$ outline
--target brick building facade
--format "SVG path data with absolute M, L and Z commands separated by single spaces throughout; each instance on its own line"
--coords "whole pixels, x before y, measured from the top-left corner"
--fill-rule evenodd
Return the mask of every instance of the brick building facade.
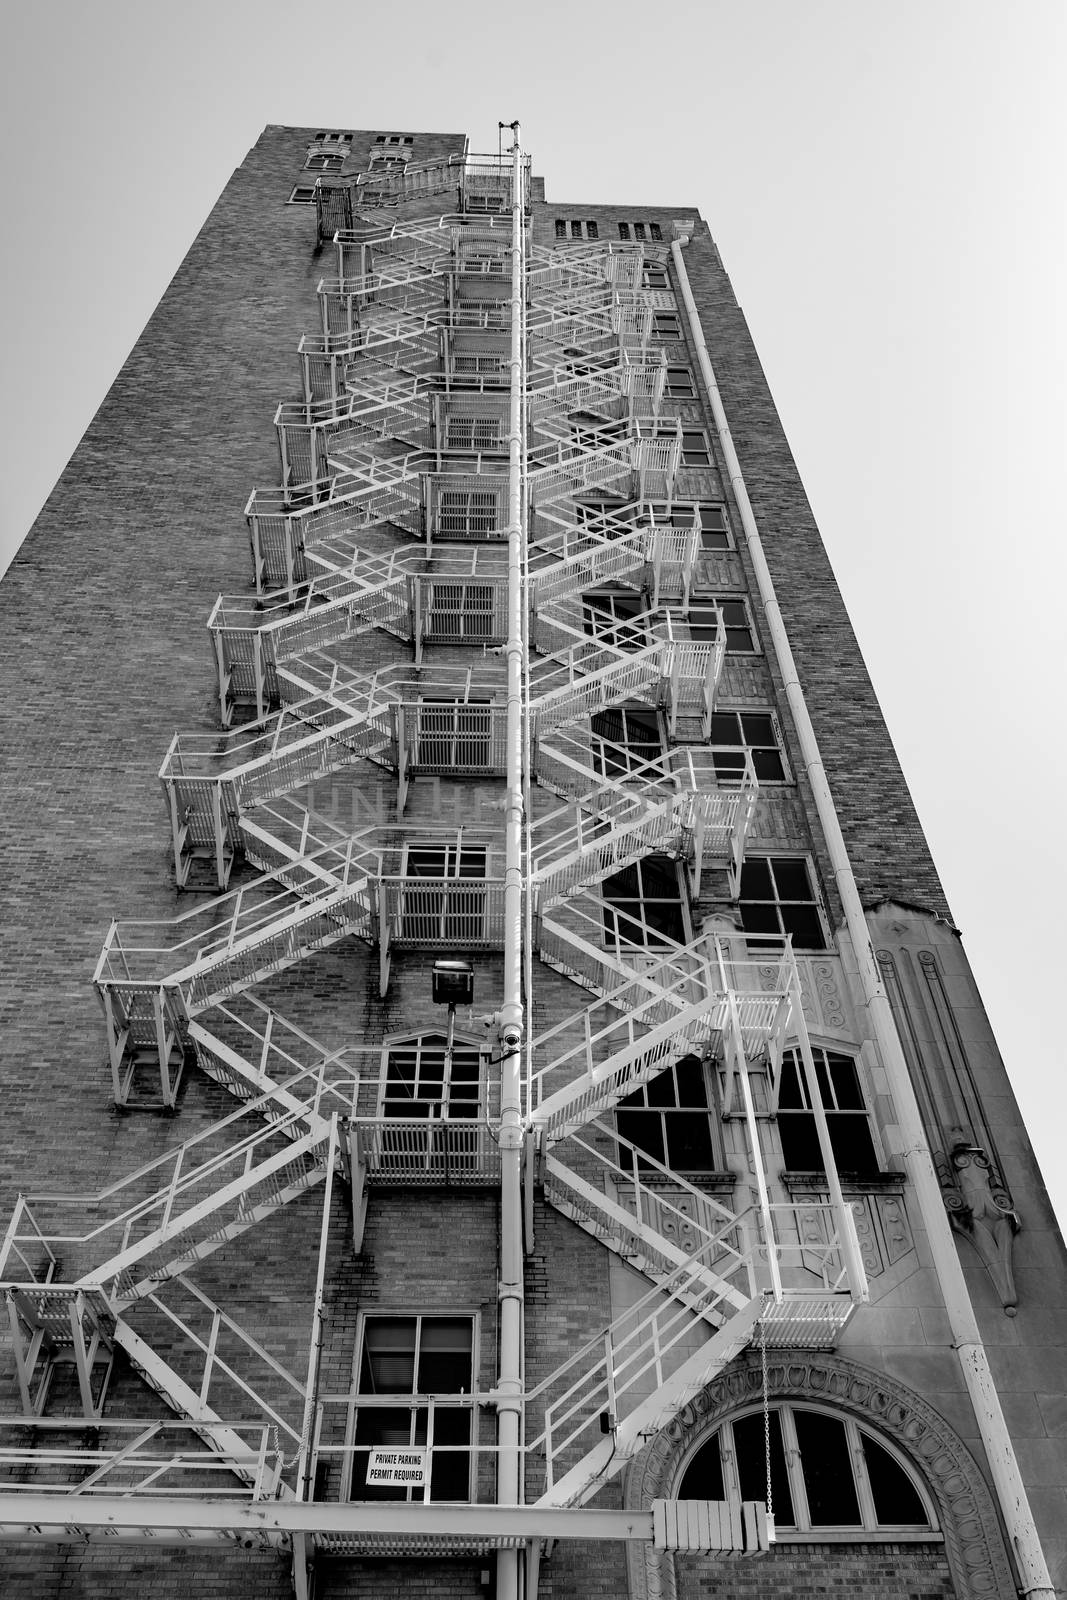
M 4 680 L 2 1280 L 10 1315 L 0 1425 L 0 1575 L 20 1596 L 393 1594 L 699 1597 L 721 1594 L 1050 1595 L 1067 1581 L 1064 1252 L 1000 1059 L 744 320 L 710 233 L 693 209 L 553 203 L 522 161 L 470 156 L 464 135 L 268 127 L 226 187 L 0 587 Z M 754 1510 L 739 1533 L 665 1539 L 652 1506 L 767 1504 L 777 1539 Z M 431 993 L 437 960 L 472 971 L 475 996 L 449 1012 Z

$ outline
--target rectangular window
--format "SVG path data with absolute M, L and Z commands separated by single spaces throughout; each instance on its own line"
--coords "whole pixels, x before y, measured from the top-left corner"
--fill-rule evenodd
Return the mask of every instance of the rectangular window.
M 645 266 L 642 275 L 642 287 L 647 290 L 665 291 L 668 287 L 668 278 L 666 268 L 656 265 Z
M 879 1170 L 869 1115 L 854 1058 L 814 1046 L 812 1052 L 835 1162 L 843 1175 L 867 1176 Z M 798 1053 L 790 1049 L 783 1055 L 778 1108 L 778 1125 L 787 1170 L 820 1172 L 824 1170 L 808 1088 Z
M 289 197 L 288 204 L 315 204 L 315 187 L 311 185 L 298 185 L 293 188 Z
M 783 782 L 786 775 L 776 720 L 772 713 L 717 709 L 712 715 L 710 733 L 714 767 L 717 776 L 726 778 L 743 773 L 746 753 L 751 753 L 756 776 L 759 782 Z
M 354 133 L 350 131 L 318 131 L 315 136 L 315 142 L 320 143 L 333 143 L 338 144 L 345 143 L 350 144 L 354 138 Z
M 440 494 L 438 536 L 444 538 L 476 538 L 492 532 L 497 527 L 497 497 L 493 491 L 443 489 Z
M 663 747 L 657 714 L 646 706 L 619 706 L 592 714 L 590 721 L 594 765 L 601 775 L 609 777 L 625 777 L 661 755 Z
M 688 399 L 697 397 L 693 375 L 687 367 L 668 367 L 666 372 L 665 395 L 671 399 Z M 692 464 L 684 461 L 685 442 L 693 435 L 683 435 L 683 464 Z
M 803 858 L 746 856 L 741 873 L 739 898 L 742 927 L 750 947 L 780 947 L 790 935 L 795 949 L 820 950 L 827 948 L 824 927 L 807 863 Z
M 554 225 L 556 239 L 565 239 L 567 235 L 566 223 L 564 219 L 556 219 Z
M 754 630 L 747 602 L 743 597 L 719 595 L 711 598 L 721 613 L 726 636 L 726 649 L 728 653 L 737 654 L 759 653 Z M 715 638 L 714 613 L 709 604 L 704 606 L 694 605 L 684 616 L 689 625 L 691 638 Z
M 638 1150 L 638 1170 L 654 1170 L 653 1161 L 681 1173 L 715 1171 L 717 1164 L 705 1070 L 699 1058 L 691 1054 L 675 1062 L 642 1087 L 620 1101 L 616 1114 L 617 1134 Z M 625 1149 L 620 1152 L 620 1165 L 625 1167 L 631 1158 Z M 652 1158 L 642 1164 L 640 1154 Z
M 700 541 L 702 550 L 729 550 L 732 545 L 724 507 L 716 504 L 702 503 L 673 502 L 669 507 L 666 503 L 649 503 L 649 509 L 657 525 L 666 525 L 681 529 L 697 526 L 700 530 Z
M 586 237 L 590 240 L 597 240 L 599 237 L 598 223 L 594 220 L 588 220 L 586 224 Z
M 496 622 L 494 585 L 469 580 L 449 581 L 433 579 L 430 584 L 426 620 L 426 636 L 440 642 L 458 642 L 466 640 L 487 640 L 493 638 Z
M 426 699 L 418 708 L 412 764 L 421 771 L 484 772 L 489 769 L 491 752 L 491 704 L 466 701 Z
M 618 222 L 618 231 L 620 240 L 630 240 L 630 231 L 629 224 L 625 222 Z
M 682 943 L 686 941 L 685 919 L 675 862 L 665 857 L 647 856 L 605 879 L 601 886 L 606 945 L 610 948 L 654 948 L 671 942 Z
M 454 944 L 458 946 L 483 942 L 485 934 L 487 852 L 484 847 L 464 845 L 407 846 L 403 874 L 405 879 L 400 914 L 400 936 L 406 941 Z M 411 880 L 427 879 L 425 886 Z
M 647 235 L 644 222 L 635 222 L 633 225 L 633 233 L 635 240 L 643 241 Z
M 687 431 L 682 434 L 681 466 L 688 468 L 698 468 L 712 465 L 708 440 L 702 431 Z
M 642 597 L 627 591 L 589 591 L 582 596 L 583 627 L 586 634 L 624 650 L 640 650 L 649 642 L 650 636 L 644 619 L 645 609 Z
M 649 233 L 650 239 L 654 242 L 660 242 L 662 238 L 662 233 L 661 226 L 657 223 L 653 222 L 649 224 Z
M 730 530 L 724 506 L 703 504 L 698 507 L 701 533 L 701 549 L 705 552 L 721 551 L 731 548 Z
M 661 310 L 654 310 L 652 330 L 654 338 L 664 341 L 677 341 L 681 339 L 681 331 L 679 318 L 676 312 Z
M 581 221 L 572 220 L 571 225 L 571 237 L 574 239 L 582 239 L 582 225 Z
M 446 418 L 446 449 L 477 453 L 499 453 L 502 448 L 502 428 L 501 419 L 497 417 L 478 417 L 450 415 Z
M 467 1501 L 471 1498 L 474 1368 L 474 1319 L 470 1317 L 365 1315 L 352 1411 L 352 1469 L 348 1495 L 354 1500 Z M 426 1449 L 429 1457 L 428 1483 L 425 1488 L 369 1484 L 366 1476 L 372 1449 Z

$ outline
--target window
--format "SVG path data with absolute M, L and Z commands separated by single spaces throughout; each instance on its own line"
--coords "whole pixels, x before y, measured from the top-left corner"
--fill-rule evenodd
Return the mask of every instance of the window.
M 652 332 L 654 337 L 663 341 L 678 341 L 681 337 L 681 331 L 678 313 L 671 311 L 653 310 Z
M 419 705 L 412 764 L 423 771 L 434 769 L 457 772 L 469 771 L 484 772 L 490 766 L 491 746 L 491 704 L 466 701 L 426 699 Z
M 643 268 L 642 281 L 642 287 L 647 290 L 665 291 L 668 287 L 668 276 L 665 268 L 657 265 L 650 265 Z
M 460 946 L 484 942 L 485 932 L 487 852 L 484 846 L 457 845 L 407 846 L 403 872 L 405 882 L 401 898 L 398 933 L 407 942 L 450 943 Z M 412 880 L 427 879 L 425 887 Z
M 760 783 L 786 781 L 786 775 L 776 721 L 772 713 L 726 710 L 714 711 L 711 719 L 710 740 L 716 777 L 727 777 L 743 774 L 746 752 L 751 752 L 756 777 Z
M 298 185 L 293 188 L 287 204 L 315 204 L 315 187 L 311 185 Z
M 826 941 L 822 919 L 806 861 L 802 858 L 747 856 L 742 866 L 739 895 L 742 926 L 749 945 L 757 947 L 779 947 L 790 934 L 797 949 L 825 950 Z
M 703 606 L 694 606 L 685 614 L 691 638 L 695 640 L 705 639 L 710 640 L 715 637 L 715 611 L 711 608 L 716 605 L 721 614 L 726 636 L 726 651 L 733 654 L 756 653 L 758 649 L 747 601 L 741 596 L 716 596 Z
M 582 596 L 583 627 L 586 634 L 623 650 L 639 650 L 649 643 L 649 633 L 644 621 L 645 612 L 643 598 L 630 591 L 589 591 Z
M 305 170 L 317 170 L 326 172 L 341 169 L 346 161 L 343 153 L 309 152 L 305 164 Z
M 572 220 L 570 228 L 572 238 L 582 239 L 582 221 Z
M 681 529 L 699 526 L 702 551 L 731 549 L 731 539 L 724 506 L 700 503 L 672 502 L 670 506 L 665 503 L 649 502 L 649 509 L 657 525 L 666 525 Z
M 351 143 L 354 138 L 354 133 L 350 131 L 318 131 L 315 136 L 315 143 Z
M 443 489 L 440 494 L 438 536 L 459 538 L 474 537 L 492 532 L 497 527 L 497 497 L 493 491 Z
M 413 145 L 414 141 L 413 136 L 407 136 L 396 134 L 382 134 L 375 137 L 375 145 L 387 147 L 408 147 Z
M 464 580 L 449 582 L 435 579 L 430 582 L 426 621 L 426 637 L 445 643 L 469 640 L 487 640 L 495 637 L 495 591 L 491 584 Z
M 872 1531 L 932 1528 L 934 1521 L 928 1499 L 911 1471 L 893 1450 L 851 1420 L 826 1411 L 781 1405 L 770 1410 L 770 1466 L 776 1528 L 809 1535 L 828 1528 Z M 764 1416 L 758 1411 L 746 1413 L 724 1424 L 697 1451 L 684 1470 L 677 1493 L 681 1499 L 765 1500 L 767 1481 Z
M 625 776 L 661 756 L 663 748 L 657 715 L 646 706 L 619 706 L 594 713 L 590 720 L 594 766 L 601 775 L 609 777 Z
M 590 240 L 597 240 L 599 237 L 598 223 L 594 220 L 588 220 L 586 224 L 586 237 Z
M 446 419 L 446 449 L 475 453 L 499 453 L 502 448 L 500 417 L 480 417 L 449 415 Z
M 696 390 L 692 374 L 687 367 L 668 367 L 666 372 L 665 395 L 671 399 L 687 399 L 696 397 Z M 683 452 L 685 440 L 692 435 L 683 435 Z M 683 453 L 683 464 L 705 464 L 685 462 Z
M 635 240 L 642 241 L 646 238 L 646 230 L 644 222 L 635 222 L 633 225 L 633 233 Z
M 368 1315 L 364 1317 L 351 1424 L 352 1466 L 349 1496 L 357 1500 L 464 1501 L 471 1498 L 471 1452 L 474 1375 L 474 1321 L 473 1317 Z M 426 1448 L 429 1453 L 429 1481 L 427 1489 L 367 1484 L 370 1451 L 377 1448 Z M 403 1396 L 419 1396 L 423 1403 L 401 1402 Z
M 698 510 L 701 533 L 701 549 L 705 552 L 725 550 L 731 547 L 729 524 L 726 515 L 725 507 L 720 505 L 699 505 Z
M 666 857 L 647 856 L 605 879 L 601 887 L 606 944 L 611 948 L 658 947 L 670 942 L 685 943 L 686 934 L 681 895 L 675 863 Z
M 567 228 L 565 219 L 556 219 L 554 225 L 555 237 L 559 239 L 565 239 L 567 235 Z
M 662 238 L 662 233 L 661 226 L 657 223 L 653 222 L 649 224 L 649 237 L 654 242 L 660 242 Z
M 681 465 L 687 468 L 698 468 L 712 465 L 708 441 L 703 431 L 683 431 L 682 438 Z M 680 369 L 668 369 L 675 371 Z
M 630 228 L 628 223 L 624 222 L 618 222 L 618 232 L 620 240 L 630 240 Z
M 714 1171 L 716 1166 L 708 1092 L 704 1069 L 698 1057 L 690 1055 L 675 1062 L 643 1086 L 620 1101 L 616 1113 L 617 1134 L 654 1161 L 682 1173 Z M 626 1166 L 629 1152 L 621 1151 L 620 1165 Z M 639 1169 L 649 1170 L 652 1164 L 638 1160 Z
M 445 1035 L 432 1033 L 404 1042 L 390 1044 L 385 1054 L 385 1070 L 381 1087 L 379 1114 L 385 1118 L 424 1119 L 437 1116 L 466 1119 L 477 1117 L 482 1109 L 481 1058 L 475 1045 L 454 1042 L 450 1060 Z
M 869 1114 L 855 1060 L 847 1055 L 813 1046 L 812 1051 L 835 1161 L 840 1172 L 860 1177 L 880 1171 L 872 1135 Z M 787 1170 L 820 1172 L 824 1170 L 809 1093 L 799 1054 L 790 1049 L 783 1055 L 778 1106 L 778 1126 Z

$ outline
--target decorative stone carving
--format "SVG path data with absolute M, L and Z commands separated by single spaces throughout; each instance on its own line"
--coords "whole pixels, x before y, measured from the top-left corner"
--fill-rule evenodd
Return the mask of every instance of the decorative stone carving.
M 935 1502 L 957 1600 L 992 1600 L 1016 1592 L 992 1497 L 975 1459 L 947 1423 L 921 1396 L 889 1376 L 872 1372 L 839 1356 L 810 1351 L 774 1352 L 768 1358 L 768 1387 L 771 1398 L 831 1404 L 888 1437 L 915 1464 Z M 732 1412 L 762 1401 L 761 1359 L 751 1351 L 720 1374 L 657 1435 L 629 1469 L 624 1485 L 624 1505 L 647 1510 L 653 1498 L 670 1496 L 681 1459 Z M 631 1600 L 677 1600 L 677 1580 L 673 1558 L 651 1547 L 632 1543 L 628 1547 Z
M 986 1268 L 1007 1314 L 1016 1315 L 1018 1298 L 1014 1281 L 1012 1255 L 1014 1237 L 1020 1226 L 1020 1221 L 1012 1206 L 1011 1198 L 992 1162 L 981 1147 L 960 1143 L 953 1146 L 950 1154 L 955 1186 L 945 1191 L 945 1202 L 954 1230 L 970 1241 Z

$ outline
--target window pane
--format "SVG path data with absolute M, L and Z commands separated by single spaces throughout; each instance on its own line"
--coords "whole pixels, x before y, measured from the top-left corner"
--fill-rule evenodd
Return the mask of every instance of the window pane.
M 727 1499 L 723 1475 L 720 1441 L 720 1434 L 716 1433 L 698 1452 L 688 1466 L 681 1482 L 678 1493 L 679 1499 L 690 1499 L 722 1501 Z
M 794 1415 L 811 1524 L 815 1527 L 862 1525 L 844 1424 L 838 1419 L 814 1412 L 795 1410 Z
M 786 933 L 792 934 L 794 946 L 799 949 L 817 950 L 825 948 L 825 941 L 821 921 L 814 907 L 792 906 L 782 906 L 782 918 Z
M 806 864 L 801 860 L 782 858 L 774 858 L 772 867 L 780 898 L 784 900 L 812 901 L 812 894 Z
M 801 1172 L 823 1172 L 823 1163 L 813 1114 L 806 1112 L 792 1112 L 779 1116 L 779 1128 L 786 1170 Z
M 666 1165 L 661 1113 L 654 1111 L 620 1108 L 617 1112 L 617 1129 L 620 1137 L 661 1164 Z M 624 1162 L 628 1152 L 622 1151 Z
M 734 712 L 716 712 L 711 716 L 710 741 L 712 745 L 739 745 L 743 742 L 738 714 Z
M 755 745 L 775 746 L 776 742 L 772 718 L 769 714 L 753 713 L 745 713 L 740 716 L 740 721 L 745 743 Z
M 414 1387 L 416 1322 L 414 1318 L 374 1318 L 365 1324 L 360 1380 L 360 1393 L 413 1393 Z
M 470 1392 L 472 1385 L 472 1325 L 469 1319 L 433 1318 L 423 1318 L 418 1370 L 417 1392 L 425 1394 L 436 1393 L 458 1394 Z
M 434 1500 L 468 1500 L 470 1493 L 470 1452 L 465 1450 L 439 1448 L 443 1446 L 469 1445 L 471 1432 L 471 1413 L 467 1409 L 437 1408 L 434 1412 L 434 1447 L 431 1464 L 430 1483 L 430 1498 Z
M 920 1496 L 907 1474 L 897 1461 L 868 1435 L 861 1432 L 860 1437 L 877 1520 L 880 1525 L 914 1526 L 929 1526 L 929 1521 Z
M 753 764 L 756 776 L 759 781 L 783 781 L 785 777 L 784 766 L 780 755 L 777 749 L 758 749 L 753 751 Z
M 667 1151 L 667 1165 L 681 1171 L 705 1171 L 714 1169 L 715 1161 L 709 1121 L 697 1111 L 665 1112 Z
M 765 1501 L 767 1489 L 765 1451 L 764 1420 L 761 1412 L 740 1419 L 733 1426 L 738 1475 L 742 1500 Z M 779 1414 L 773 1410 L 770 1415 L 771 1473 L 775 1520 L 782 1525 L 796 1525 L 783 1448 Z
M 708 1104 L 704 1071 L 700 1061 L 696 1056 L 691 1055 L 683 1058 L 676 1063 L 674 1073 L 678 1088 L 678 1104 L 682 1106 L 703 1107 Z
M 867 1115 L 840 1113 L 830 1113 L 827 1118 L 831 1144 L 834 1154 L 835 1161 L 840 1171 L 862 1174 L 877 1172 L 879 1167 Z
M 833 1088 L 833 1099 L 840 1110 L 866 1110 L 865 1102 L 855 1063 L 851 1058 L 840 1054 L 830 1053 L 827 1058 L 829 1075 Z
M 741 900 L 768 900 L 773 898 L 773 889 L 768 858 L 745 859 L 742 868 L 740 886 Z

